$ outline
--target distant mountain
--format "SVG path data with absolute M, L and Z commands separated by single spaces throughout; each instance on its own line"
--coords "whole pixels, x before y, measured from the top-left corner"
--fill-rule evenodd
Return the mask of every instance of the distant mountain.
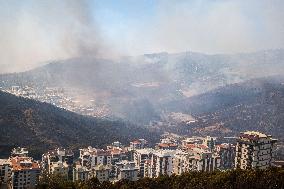
M 177 131 L 180 133 L 192 133 L 205 135 L 209 134 L 214 135 L 232 136 L 241 131 L 248 130 L 257 130 L 268 133 L 284 141 L 283 135 L 284 131 L 284 76 L 275 76 L 258 79 L 255 79 L 248 81 L 219 88 L 203 94 L 180 100 L 170 102 L 169 104 L 166 104 L 164 108 L 171 112 L 179 111 L 180 112 L 193 115 L 197 121 L 188 125 L 178 125 L 169 129 Z
M 155 133 L 128 123 L 120 121 L 112 121 L 97 119 L 76 114 L 56 107 L 49 104 L 14 96 L 0 91 L 0 131 L 1 135 L 0 140 L 0 156 L 7 156 L 12 147 L 19 146 L 28 147 L 31 152 L 31 154 L 38 158 L 44 151 L 57 146 L 67 147 L 73 149 L 90 145 L 97 147 L 102 147 L 109 144 L 113 141 L 118 140 L 126 144 L 131 140 L 135 138 L 144 138 L 152 142 L 153 142 L 160 137 Z
M 172 104 L 177 101 L 204 93 L 228 85 L 247 81 L 252 79 L 277 75 L 283 75 L 284 71 L 284 49 L 261 51 L 253 53 L 231 54 L 222 54 L 212 55 L 190 52 L 171 54 L 165 52 L 134 57 L 127 57 L 116 60 L 106 60 L 89 57 L 80 57 L 51 63 L 33 70 L 21 73 L 9 74 L 0 75 L 0 87 L 6 88 L 15 85 L 37 87 L 37 91 L 44 87 L 59 87 L 68 88 L 71 96 L 87 104 L 92 98 L 98 107 L 108 107 L 110 111 L 110 117 L 117 117 L 137 124 L 146 125 L 150 122 L 161 119 L 161 114 L 168 110 L 163 108 L 163 104 Z

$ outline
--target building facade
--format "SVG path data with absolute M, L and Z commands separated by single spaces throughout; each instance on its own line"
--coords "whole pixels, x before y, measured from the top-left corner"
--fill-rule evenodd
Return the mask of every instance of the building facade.
M 259 132 L 252 131 L 248 131 L 240 134 L 239 138 L 237 140 L 236 151 L 235 164 L 235 168 L 246 169 L 254 168 L 263 169 L 267 168 L 273 165 L 274 157 L 277 139 L 273 139 L 271 135 L 267 135 Z
M 10 163 L 9 159 L 0 159 L 0 183 L 5 184 L 7 187 L 10 183 L 11 175 L 12 174 L 12 170 L 11 161 Z
M 126 179 L 132 181 L 137 181 L 138 179 L 138 174 L 139 168 L 135 166 L 135 163 L 130 161 L 124 160 L 120 162 L 117 162 L 115 165 L 117 180 Z
M 229 169 L 230 169 L 234 168 L 235 158 L 235 146 L 229 143 L 223 143 L 219 145 L 216 145 L 215 147 L 215 151 L 220 157 L 221 162 L 220 163 L 220 169 L 224 170 Z
M 98 165 L 92 168 L 92 177 L 96 177 L 100 182 L 107 181 L 109 180 L 111 171 L 111 167 L 109 165 L 105 165 L 99 164 L 101 165 Z
M 58 149 L 48 151 L 48 152 L 42 155 L 42 163 L 41 163 L 43 171 L 50 174 L 61 174 L 62 176 L 66 176 L 67 179 L 72 180 L 73 178 L 73 168 L 74 158 L 74 154 L 72 151 L 60 148 L 56 148 Z
M 173 171 L 173 162 L 175 151 L 173 150 L 160 150 L 155 152 L 154 152 L 151 158 L 151 162 L 150 175 L 151 178 L 155 178 L 161 175 L 172 175 Z
M 112 161 L 112 156 L 111 151 L 107 150 L 92 148 L 90 145 L 88 148 L 80 149 L 80 156 L 79 158 L 82 166 L 85 166 L 89 168 L 90 169 L 95 166 L 98 165 L 102 164 L 103 165 L 111 165 Z
M 35 188 L 38 182 L 39 176 L 41 172 L 40 165 L 40 164 L 29 157 L 13 157 L 9 160 L 11 161 L 12 169 L 12 173 L 11 178 L 12 186 L 14 189 L 31 188 Z
M 140 168 L 139 169 L 139 175 L 140 177 L 144 177 L 145 175 L 145 167 L 144 165 L 146 161 L 151 160 L 152 156 L 152 155 L 155 151 L 155 150 L 150 148 L 147 148 L 143 149 L 138 149 L 133 152 L 133 157 L 136 167 Z M 148 174 L 148 169 L 147 171 L 147 176 Z

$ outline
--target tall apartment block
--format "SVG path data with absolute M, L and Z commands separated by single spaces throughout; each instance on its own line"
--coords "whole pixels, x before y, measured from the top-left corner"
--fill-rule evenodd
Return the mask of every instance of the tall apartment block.
M 229 169 L 230 169 L 234 168 L 235 156 L 235 151 L 236 147 L 233 145 L 229 143 L 221 143 L 223 144 L 216 145 L 215 148 L 215 152 L 219 155 L 221 160 L 220 165 L 220 169 L 224 170 Z
M 237 140 L 236 151 L 235 164 L 235 168 L 247 169 L 254 168 L 264 169 L 269 167 L 273 165 L 272 164 L 274 159 L 274 154 L 277 140 L 273 139 L 271 135 L 267 135 L 259 132 L 252 131 L 248 131 L 240 134 L 239 138 Z
M 19 188 L 35 188 L 38 181 L 39 177 L 41 171 L 39 163 L 33 160 L 32 158 L 28 157 L 12 157 L 10 160 L 12 167 L 12 174 L 11 176 L 12 188 L 16 189 Z

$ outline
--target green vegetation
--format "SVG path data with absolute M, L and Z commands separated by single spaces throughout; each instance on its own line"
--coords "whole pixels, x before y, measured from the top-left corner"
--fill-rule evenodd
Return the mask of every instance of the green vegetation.
M 83 182 L 78 181 L 78 182 L 65 181 L 62 177 L 56 176 L 46 177 L 39 182 L 38 188 L 42 189 L 51 188 L 72 188 L 85 189 L 89 188 L 104 189 L 136 189 L 140 188 L 153 189 L 204 189 L 263 189 L 280 189 L 284 188 L 284 170 L 279 168 L 272 168 L 265 170 L 232 170 L 228 171 L 200 172 L 191 172 L 180 175 L 164 176 L 164 175 L 154 179 L 148 178 L 144 178 L 134 182 L 126 180 L 122 180 L 113 184 L 109 182 L 105 182 L 101 183 L 95 178 Z

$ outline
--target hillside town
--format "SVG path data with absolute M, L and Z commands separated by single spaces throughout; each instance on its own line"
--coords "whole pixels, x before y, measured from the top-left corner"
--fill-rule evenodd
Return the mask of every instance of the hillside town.
M 33 99 L 42 102 L 48 103 L 56 106 L 63 109 L 84 115 L 103 118 L 107 117 L 111 114 L 109 108 L 105 105 L 100 105 L 96 104 L 95 100 L 91 98 L 84 99 L 84 102 L 79 100 L 74 96 L 78 96 L 78 91 L 74 89 L 58 87 L 48 87 L 44 86 L 38 87 L 32 85 L 16 86 L 12 86 L 3 84 L 3 87 L 0 83 L 0 91 L 6 92 L 14 95 L 29 99 Z
M 204 137 L 192 137 L 180 139 L 170 134 L 166 135 L 156 144 L 154 148 L 150 148 L 148 142 L 144 139 L 133 140 L 128 146 L 125 146 L 118 141 L 114 142 L 105 149 L 101 149 L 89 147 L 79 149 L 79 157 L 75 156 L 74 152 L 68 149 L 60 148 L 50 150 L 43 154 L 41 161 L 35 160 L 29 156 L 28 149 L 21 147 L 14 148 L 7 159 L 0 159 L 0 183 L 8 188 L 35 188 L 40 179 L 45 175 L 62 175 L 66 180 L 77 181 L 84 181 L 96 177 L 100 182 L 109 181 L 113 183 L 123 179 L 134 181 L 144 177 L 155 178 L 161 175 L 179 175 L 186 172 L 193 171 L 207 171 L 237 169 L 265 169 L 273 166 L 284 167 L 284 161 L 277 161 L 274 159 L 277 140 L 266 134 L 254 131 L 241 132 L 238 138 L 227 143 L 220 142 L 217 137 L 212 137 L 208 136 Z

